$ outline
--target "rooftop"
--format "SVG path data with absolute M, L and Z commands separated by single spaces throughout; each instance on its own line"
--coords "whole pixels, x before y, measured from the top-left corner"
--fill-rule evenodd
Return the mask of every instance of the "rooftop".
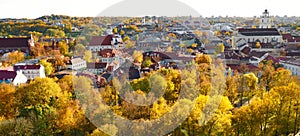
M 89 41 L 89 46 L 105 45 L 111 45 L 111 40 L 112 42 L 113 35 L 109 35 L 105 36 L 93 36 L 90 42 Z
M 238 32 L 243 35 L 248 36 L 280 36 L 280 34 L 277 30 L 276 28 L 240 28 L 242 29 L 238 29 Z

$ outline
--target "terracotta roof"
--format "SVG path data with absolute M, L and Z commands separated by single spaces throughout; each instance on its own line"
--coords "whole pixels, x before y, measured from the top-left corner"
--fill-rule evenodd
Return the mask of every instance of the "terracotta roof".
M 31 39 L 29 38 L 0 38 L 0 48 L 6 47 L 19 48 L 29 48 L 30 46 L 29 41 L 27 41 Z
M 90 42 L 89 41 L 89 46 L 105 45 L 111 45 L 111 40 L 112 42 L 113 35 L 109 35 L 105 36 L 93 36 Z
M 108 66 L 107 69 L 108 72 L 113 72 L 113 66 Z
M 17 73 L 14 71 L 0 70 L 0 80 L 14 79 L 16 77 Z
M 300 42 L 300 37 L 298 36 L 293 36 L 290 34 L 282 34 L 283 38 L 283 40 L 287 40 L 287 42 Z
M 108 63 L 88 63 L 87 65 L 87 69 L 101 69 L 106 68 L 107 64 Z
M 107 58 L 110 57 L 114 57 L 115 55 L 115 51 L 112 49 L 105 49 L 98 52 L 98 54 L 99 56 Z
M 243 35 L 248 36 L 280 36 L 280 34 L 277 30 L 276 28 L 258 28 L 252 29 L 244 28 L 240 28 L 242 29 L 238 29 L 238 32 Z

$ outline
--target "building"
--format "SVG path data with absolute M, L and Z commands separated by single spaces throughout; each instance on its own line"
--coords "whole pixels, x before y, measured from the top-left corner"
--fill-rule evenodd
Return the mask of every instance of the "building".
M 266 9 L 263 13 L 260 19 L 260 23 L 259 28 L 272 28 L 274 25 L 273 21 L 270 16 L 268 10 Z
M 20 71 L 26 76 L 28 80 L 32 80 L 39 77 L 42 78 L 46 77 L 45 74 L 45 69 L 43 65 L 39 64 L 29 64 L 31 65 L 27 64 L 20 63 L 15 65 L 14 66 L 14 71 Z
M 103 73 L 107 70 L 108 66 L 107 63 L 87 63 L 87 67 L 86 70 L 91 73 L 98 75 L 102 74 Z
M 68 69 L 75 70 L 81 70 L 86 68 L 87 67 L 86 62 L 86 61 L 80 58 L 73 58 L 66 64 L 66 68 Z
M 263 14 L 260 19 L 260 24 L 259 28 L 241 28 L 237 30 L 237 35 L 232 37 L 232 41 L 236 48 L 240 48 L 238 47 L 245 45 L 243 44 L 248 44 L 251 46 L 249 47 L 258 48 L 274 48 L 279 47 L 279 46 L 282 42 L 282 36 L 278 30 L 274 27 L 274 24 L 267 10 L 266 9 L 263 13 Z M 260 47 L 257 47 L 257 43 L 261 44 L 260 45 Z
M 2 54 L 14 51 L 19 50 L 27 54 L 31 53 L 30 52 L 30 47 L 34 46 L 34 41 L 33 37 L 28 37 L 26 38 L 0 38 L 0 53 Z
M 0 70 L 0 83 L 4 83 L 2 82 L 6 83 L 10 84 L 10 83 L 14 85 L 19 85 L 27 82 L 27 78 L 23 73 L 22 75 L 22 71 L 14 71 L 4 70 Z
M 282 43 L 282 35 L 278 32 L 276 28 L 240 28 L 242 29 L 238 29 L 238 33 L 237 35 L 232 37 L 234 44 L 236 48 L 240 48 L 242 46 L 246 44 L 249 44 L 250 47 L 257 48 L 274 48 L 278 46 L 278 45 Z M 260 47 L 257 47 L 258 42 L 260 45 Z
M 280 59 L 279 64 L 283 65 L 284 68 L 290 70 L 293 75 L 300 76 L 300 58 L 296 59 L 297 58 L 288 58 L 290 59 L 281 60 Z
M 92 37 L 91 42 L 90 40 L 88 47 L 87 45 L 87 49 L 92 51 L 93 52 L 102 51 L 100 50 L 107 49 L 119 49 L 122 45 L 123 44 L 121 36 L 117 35 L 108 35 L 104 36 L 96 36 Z

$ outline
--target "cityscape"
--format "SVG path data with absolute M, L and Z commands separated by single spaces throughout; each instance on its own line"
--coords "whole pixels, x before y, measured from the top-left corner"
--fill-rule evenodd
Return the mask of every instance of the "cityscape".
M 64 15 L 45 15 L 34 19 L 24 18 L 0 18 L 0 135 L 23 135 L 88 136 L 130 135 L 201 136 L 219 135 L 223 136 L 251 136 L 255 135 L 272 136 L 300 136 L 300 16 L 281 16 L 275 15 L 267 9 L 260 9 L 260 16 L 246 17 L 213 16 L 209 17 L 195 16 L 190 15 L 169 17 L 148 15 L 136 17 L 123 16 L 117 17 L 100 16 L 96 17 L 75 17 Z

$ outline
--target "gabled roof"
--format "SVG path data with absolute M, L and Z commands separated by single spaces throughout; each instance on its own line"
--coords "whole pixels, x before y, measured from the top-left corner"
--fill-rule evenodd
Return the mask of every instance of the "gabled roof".
M 29 48 L 30 46 L 29 42 L 30 38 L 31 37 L 26 37 L 28 38 L 0 38 L 0 48 L 6 47 L 19 48 Z
M 111 45 L 111 40 L 112 42 L 113 35 L 108 35 L 106 36 L 93 36 L 90 42 L 89 41 L 89 46 L 93 46 L 104 45 Z
M 251 28 L 252 29 L 246 28 L 240 28 L 242 29 L 238 29 L 238 32 L 243 35 L 248 36 L 280 36 L 280 33 L 278 32 L 276 28 L 253 28 L 255 29 Z

